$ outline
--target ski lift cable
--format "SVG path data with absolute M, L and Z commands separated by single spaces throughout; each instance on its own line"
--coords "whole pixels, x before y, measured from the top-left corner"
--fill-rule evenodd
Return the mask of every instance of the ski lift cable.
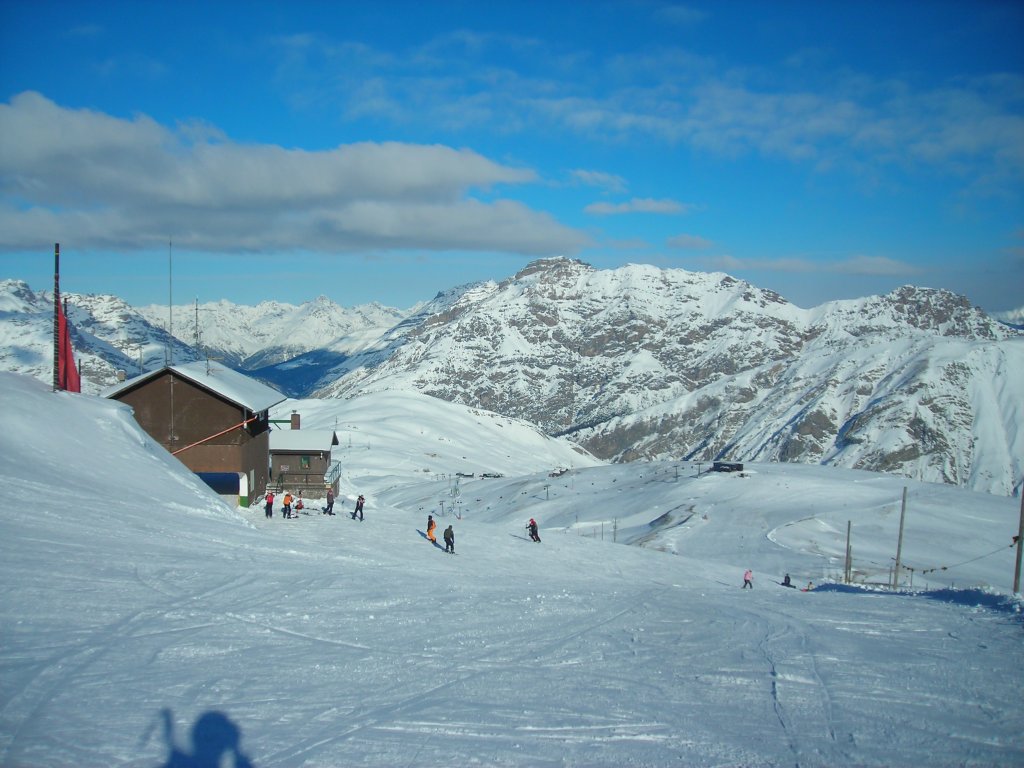
M 1002 546 L 997 549 L 989 553 L 978 556 L 950 566 L 940 566 L 922 570 L 921 573 L 924 574 L 940 570 L 945 571 L 986 558 L 990 557 L 1003 551 L 1006 548 Z

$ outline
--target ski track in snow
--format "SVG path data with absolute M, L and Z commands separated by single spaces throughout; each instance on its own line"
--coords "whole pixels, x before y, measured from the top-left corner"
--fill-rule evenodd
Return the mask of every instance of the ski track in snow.
M 0 577 L 8 585 L 0 609 L 0 762 L 6 768 L 155 768 L 166 763 L 170 747 L 189 750 L 187 727 L 217 711 L 239 726 L 241 748 L 258 768 L 443 768 L 596 768 L 628 766 L 929 766 L 1022 764 L 1024 645 L 1018 603 L 999 603 L 995 593 L 909 594 L 825 587 L 808 593 L 775 585 L 788 570 L 796 583 L 834 573 L 834 533 L 853 518 L 856 557 L 884 562 L 892 555 L 902 480 L 819 468 L 755 466 L 746 478 L 685 476 L 671 483 L 639 478 L 629 467 L 598 467 L 555 480 L 534 469 L 512 478 L 502 445 L 484 461 L 511 476 L 464 484 L 464 517 L 453 521 L 460 557 L 443 557 L 416 532 L 449 488 L 448 480 L 398 477 L 392 451 L 367 428 L 374 448 L 347 452 L 348 475 L 361 483 L 338 494 L 367 493 L 366 522 L 308 514 L 293 522 L 223 506 L 174 461 L 144 449 L 130 428 L 91 429 L 113 413 L 103 401 L 44 395 L 50 410 L 23 406 L 6 381 L 14 407 L 0 436 L 0 481 L 31 498 L 26 510 L 8 507 L 0 520 Z M 994 549 L 1016 519 L 1018 502 L 912 483 L 905 556 L 909 563 L 953 564 Z M 1003 584 L 1013 562 L 1007 548 L 970 563 L 948 578 L 968 583 Z M 17 477 L 26 445 L 62 470 L 59 484 Z M 530 515 L 542 522 L 542 545 L 517 539 Z M 576 535 L 602 523 L 617 533 L 619 543 Z M 165 710 L 181 735 L 158 736 Z M 740 590 L 739 574 L 753 567 L 755 590 Z M 429 455 L 402 439 L 399 453 Z M 425 433 L 445 433 L 424 413 Z M 452 438 L 455 459 L 472 454 Z

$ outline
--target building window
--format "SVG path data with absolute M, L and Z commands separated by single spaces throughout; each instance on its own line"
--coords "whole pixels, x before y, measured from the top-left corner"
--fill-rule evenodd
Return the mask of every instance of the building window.
M 300 456 L 300 468 L 304 470 L 310 469 L 310 456 Z

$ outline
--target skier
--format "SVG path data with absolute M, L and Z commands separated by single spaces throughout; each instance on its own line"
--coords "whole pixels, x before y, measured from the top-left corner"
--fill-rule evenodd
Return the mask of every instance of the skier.
M 784 577 L 782 584 L 782 586 L 791 588 L 793 587 L 790 576 L 787 572 Z
M 283 515 L 285 519 L 290 519 L 292 515 L 292 501 L 293 497 L 289 492 L 285 492 L 283 499 Z
M 454 554 L 454 534 L 452 525 L 450 525 L 445 530 L 443 534 L 446 546 L 444 552 Z
M 432 515 L 428 515 L 426 535 L 429 540 L 436 545 L 436 538 L 434 532 L 436 528 L 436 523 L 433 518 Z
M 530 538 L 535 542 L 540 543 L 541 541 L 538 532 L 538 526 L 535 520 L 532 517 L 526 527 L 529 532 Z
M 358 516 L 359 520 L 362 521 L 363 519 L 363 508 L 365 500 L 363 495 L 359 495 L 356 502 L 353 513 L 350 515 L 353 520 Z
M 301 491 L 299 493 L 298 498 L 295 507 L 296 513 L 304 508 Z
M 752 579 L 753 577 L 752 572 L 749 568 L 744 572 L 743 579 L 743 589 L 750 587 L 749 588 L 753 589 Z
M 272 518 L 274 496 L 273 492 L 267 490 L 265 497 L 265 515 L 268 519 Z
M 333 511 L 334 499 L 334 495 L 333 488 L 328 487 L 327 492 L 327 505 L 324 510 L 324 514 L 330 515 L 334 515 Z

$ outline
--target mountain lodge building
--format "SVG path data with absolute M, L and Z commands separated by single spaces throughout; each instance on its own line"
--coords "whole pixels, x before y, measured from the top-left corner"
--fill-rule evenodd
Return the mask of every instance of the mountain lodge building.
M 236 499 L 239 506 L 248 506 L 268 485 L 270 430 L 269 409 L 287 399 L 280 392 L 221 364 L 206 360 L 164 367 L 128 380 L 107 391 L 105 396 L 131 406 L 136 420 L 147 433 L 224 497 Z
M 310 497 L 321 498 L 325 495 L 327 487 L 331 487 L 336 496 L 339 490 L 340 465 L 332 459 L 332 447 L 340 445 L 335 430 L 301 430 L 299 413 L 291 413 L 290 429 L 275 429 L 270 432 L 270 467 L 271 477 L 269 487 L 279 492 L 285 490 Z

